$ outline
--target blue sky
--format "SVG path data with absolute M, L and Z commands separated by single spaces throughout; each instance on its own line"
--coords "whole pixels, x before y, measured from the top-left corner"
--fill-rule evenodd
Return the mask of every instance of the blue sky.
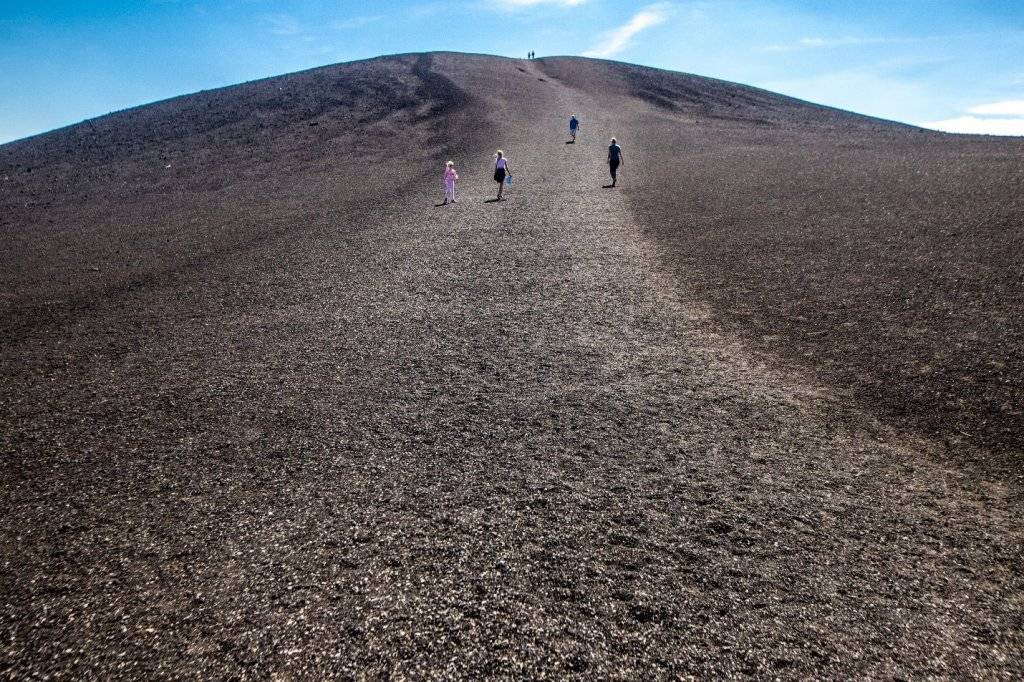
M 394 1 L 148 0 L 117 2 L 106 0 L 0 0 L 0 142 L 13 140 L 123 108 L 200 90 L 327 64 L 399 52 L 450 50 L 520 56 L 532 48 L 540 55 L 592 55 L 733 80 L 872 115 L 956 131 L 1024 135 L 1024 0 L 671 0 L 664 2 L 629 2 L 622 0 L 398 0 Z

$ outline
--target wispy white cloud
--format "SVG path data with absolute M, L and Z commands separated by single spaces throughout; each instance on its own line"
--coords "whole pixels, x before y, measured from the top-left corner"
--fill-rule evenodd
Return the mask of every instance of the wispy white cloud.
M 607 58 L 617 54 L 628 48 L 633 37 L 644 30 L 663 23 L 667 18 L 670 8 L 670 3 L 657 3 L 646 7 L 632 17 L 626 24 L 606 33 L 596 45 L 582 54 L 588 57 Z
M 542 5 L 558 5 L 568 7 L 583 5 L 590 0 L 499 0 L 492 4 L 497 7 L 512 8 L 518 8 Z
M 351 17 L 332 21 L 325 21 L 315 24 L 305 24 L 292 15 L 286 13 L 266 14 L 261 17 L 262 23 L 270 34 L 284 38 L 293 43 L 320 43 L 327 42 L 331 43 L 336 39 L 331 32 L 349 30 L 361 28 L 386 18 L 382 15 L 367 15 Z
M 821 49 L 878 45 L 898 45 L 963 43 L 963 41 L 984 39 L 995 40 L 1006 40 L 1008 36 L 1019 35 L 1014 32 L 990 32 L 986 31 L 928 35 L 906 36 L 851 36 L 829 37 L 805 37 L 793 43 L 772 44 L 757 49 L 766 52 L 789 52 L 802 50 Z M 1024 37 L 1024 32 L 1018 36 Z
M 967 109 L 967 113 L 986 116 L 1017 116 L 1024 117 L 1024 100 L 1009 100 L 979 105 Z
M 761 50 L 769 52 L 788 52 L 811 49 L 820 49 L 870 45 L 912 43 L 915 39 L 902 38 L 858 37 L 847 36 L 836 38 L 806 37 L 794 43 L 788 44 L 775 44 L 766 46 Z
M 489 10 L 507 13 L 517 12 L 528 8 L 541 7 L 546 6 L 568 8 L 580 6 L 586 4 L 592 0 L 483 0 L 482 7 Z M 446 4 L 442 3 L 438 3 L 438 7 L 445 8 Z
M 384 19 L 385 15 L 369 15 L 365 16 L 359 16 L 337 21 L 332 24 L 332 27 L 339 30 L 344 30 L 360 28 Z
M 299 21 L 292 16 L 287 14 L 274 14 L 263 17 L 264 22 L 268 27 L 269 32 L 275 35 L 286 36 L 294 36 L 304 33 L 305 29 Z
M 926 122 L 919 125 L 923 127 L 953 133 L 1016 136 L 1024 136 L 1024 117 L 1016 118 L 990 118 L 967 115 L 938 121 Z

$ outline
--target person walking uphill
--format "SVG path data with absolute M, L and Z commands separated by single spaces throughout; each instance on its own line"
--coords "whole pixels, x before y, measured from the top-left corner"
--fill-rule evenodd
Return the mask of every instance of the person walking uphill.
M 456 203 L 455 192 L 455 184 L 458 176 L 455 170 L 453 161 L 448 161 L 446 164 L 446 168 L 444 174 L 444 183 L 445 195 L 444 204 L 448 204 L 450 199 L 451 203 Z
M 571 141 L 575 143 L 577 134 L 579 127 L 579 122 L 573 113 L 570 118 L 569 125 L 569 132 L 571 137 Z
M 506 176 L 510 179 L 512 175 L 506 158 L 505 158 L 502 150 L 497 150 L 495 157 L 495 162 L 494 179 L 498 184 L 497 200 L 501 201 L 503 189 L 506 181 Z
M 623 159 L 621 147 L 617 143 L 615 138 L 612 138 L 610 142 L 608 157 L 609 168 L 612 181 L 610 186 L 613 187 L 616 185 L 617 175 L 617 171 Z

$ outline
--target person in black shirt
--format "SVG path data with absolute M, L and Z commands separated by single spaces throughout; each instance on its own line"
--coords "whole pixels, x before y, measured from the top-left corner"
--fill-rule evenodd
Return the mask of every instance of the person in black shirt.
M 611 143 L 609 148 L 608 159 L 610 173 L 612 180 L 612 187 L 616 186 L 617 170 L 623 160 L 621 147 L 617 143 L 615 138 L 611 138 Z

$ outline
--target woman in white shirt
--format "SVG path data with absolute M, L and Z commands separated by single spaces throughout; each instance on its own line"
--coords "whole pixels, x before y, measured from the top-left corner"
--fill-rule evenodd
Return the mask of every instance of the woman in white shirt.
M 495 164 L 494 179 L 498 184 L 498 189 L 497 198 L 500 202 L 502 198 L 502 193 L 505 181 L 506 175 L 510 177 L 512 175 L 506 159 L 503 154 L 503 150 L 497 150 L 495 157 L 496 159 Z

